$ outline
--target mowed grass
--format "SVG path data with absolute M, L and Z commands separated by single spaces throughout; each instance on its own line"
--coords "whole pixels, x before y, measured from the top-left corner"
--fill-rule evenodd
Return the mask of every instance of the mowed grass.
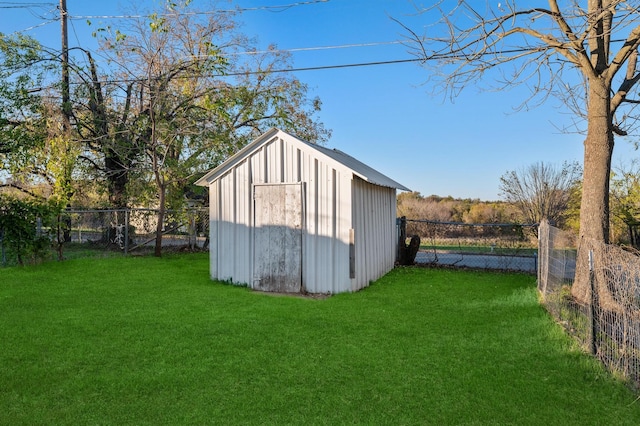
M 396 269 L 363 291 L 318 300 L 267 295 L 208 280 L 208 257 L 204 254 L 153 258 L 80 259 L 25 268 L 0 269 L 0 424 L 118 424 L 395 424 L 640 425 L 640 400 L 622 383 L 612 378 L 592 358 L 580 352 L 538 304 L 533 276 L 409 268 Z

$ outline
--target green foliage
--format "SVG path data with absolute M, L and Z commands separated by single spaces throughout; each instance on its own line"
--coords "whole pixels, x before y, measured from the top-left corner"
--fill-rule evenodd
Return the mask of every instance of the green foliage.
M 36 260 L 40 259 L 47 254 L 51 244 L 50 233 L 55 230 L 57 217 L 61 209 L 52 202 L 48 202 L 29 200 L 23 200 L 6 195 L 0 194 L 0 240 L 3 250 L 8 250 L 16 259 L 19 264 L 23 264 L 28 256 Z
M 330 134 L 315 117 L 321 106 L 319 99 L 309 99 L 306 86 L 291 74 L 269 72 L 275 68 L 287 67 L 290 57 L 274 50 L 253 55 L 236 55 L 237 51 L 256 50 L 253 42 L 239 31 L 233 13 L 209 11 L 198 13 L 189 0 L 176 0 L 159 4 L 158 9 L 139 15 L 139 19 L 111 26 L 101 26 L 93 32 L 108 63 L 108 69 L 99 69 L 88 51 L 73 50 L 70 60 L 72 90 L 70 104 L 74 127 L 69 134 L 61 135 L 59 128 L 60 105 L 56 102 L 53 82 L 61 81 L 59 52 L 49 52 L 32 39 L 20 35 L 0 36 L 0 169 L 27 191 L 56 195 L 74 204 L 89 182 L 95 185 L 89 192 L 96 194 L 104 188 L 106 202 L 119 207 L 133 204 L 157 206 L 161 191 L 166 194 L 169 206 L 179 205 L 194 178 L 220 163 L 267 129 L 277 126 L 311 142 L 323 142 Z M 32 191 L 39 184 L 43 190 Z M 95 25 L 88 19 L 87 26 Z
M 42 144 L 46 130 L 46 124 L 43 118 L 43 107 L 41 97 L 32 90 L 38 87 L 43 81 L 51 66 L 46 62 L 40 46 L 35 40 L 25 36 L 19 35 L 8 36 L 0 33 L 0 169 L 14 171 L 27 163 L 32 149 Z
M 153 13 L 149 18 L 150 18 L 149 26 L 152 32 L 168 32 L 167 23 L 167 21 L 165 17 L 160 16 L 159 17 L 157 13 Z
M 48 52 L 35 40 L 22 35 L 6 36 L 0 34 L 0 113 L 0 170 L 9 172 L 12 185 L 26 193 L 33 194 L 40 191 L 33 191 L 36 185 L 45 186 L 61 197 L 69 199 L 74 192 L 72 187 L 74 166 L 77 162 L 78 151 L 72 149 L 75 145 L 68 135 L 63 138 L 59 133 L 59 109 L 51 103 L 50 98 L 43 96 L 44 89 L 40 87 L 51 85 L 51 73 L 59 72 L 59 53 Z
M 637 161 L 633 161 L 625 167 L 621 167 L 613 171 L 611 175 L 611 210 L 612 214 L 626 224 L 637 224 L 640 220 L 640 163 Z
M 640 223 L 640 162 L 633 160 L 614 169 L 611 174 L 610 183 L 611 240 L 618 243 L 631 244 L 637 247 L 640 242 L 638 238 L 637 230 Z

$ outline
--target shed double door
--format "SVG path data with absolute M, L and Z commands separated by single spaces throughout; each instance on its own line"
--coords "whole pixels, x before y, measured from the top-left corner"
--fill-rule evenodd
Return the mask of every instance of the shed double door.
M 302 239 L 303 217 L 303 188 L 302 183 L 296 184 L 255 184 L 254 189 L 254 226 L 253 233 L 254 243 L 253 288 L 261 291 L 300 293 L 302 286 Z

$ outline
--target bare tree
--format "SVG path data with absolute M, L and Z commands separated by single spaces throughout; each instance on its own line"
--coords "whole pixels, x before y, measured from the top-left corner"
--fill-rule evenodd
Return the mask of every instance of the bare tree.
M 638 48 L 640 44 L 640 16 L 638 2 L 617 0 L 589 0 L 582 6 L 575 1 L 548 0 L 548 7 L 520 8 L 515 0 L 486 3 L 483 9 L 477 7 L 477 2 L 461 0 L 445 11 L 448 1 L 441 1 L 422 13 L 437 13 L 440 18 L 438 23 L 428 28 L 429 34 L 423 36 L 405 26 L 419 47 L 416 52 L 426 65 L 437 64 L 442 70 L 441 76 L 453 96 L 465 86 L 473 84 L 494 68 L 503 72 L 501 83 L 508 87 L 525 81 L 532 90 L 532 96 L 524 105 L 537 100 L 543 103 L 549 96 L 558 96 L 576 115 L 576 121 L 586 120 L 586 138 L 584 142 L 583 189 L 580 213 L 580 240 L 590 239 L 603 242 L 609 241 L 609 179 L 615 135 L 626 135 L 637 128 L 632 107 L 638 102 L 630 98 L 640 78 L 637 68 Z M 587 301 L 589 294 L 587 254 L 580 250 L 575 283 L 571 292 L 579 301 Z
M 515 205 L 520 211 L 526 223 L 539 223 L 546 218 L 553 226 L 561 226 L 564 222 L 569 204 L 572 189 L 580 178 L 581 170 L 579 164 L 566 162 L 559 166 L 539 162 L 517 171 L 508 171 L 500 179 L 500 189 L 504 200 Z

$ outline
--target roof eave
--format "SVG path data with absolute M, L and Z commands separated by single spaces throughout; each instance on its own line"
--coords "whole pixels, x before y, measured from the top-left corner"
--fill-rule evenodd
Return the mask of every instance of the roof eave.
M 281 131 L 275 127 L 270 129 L 255 139 L 226 160 L 221 164 L 208 172 L 202 177 L 195 182 L 195 185 L 206 187 L 218 177 L 223 174 L 234 165 L 249 151 L 253 150 L 255 146 L 260 145 L 263 141 L 271 138 Z

